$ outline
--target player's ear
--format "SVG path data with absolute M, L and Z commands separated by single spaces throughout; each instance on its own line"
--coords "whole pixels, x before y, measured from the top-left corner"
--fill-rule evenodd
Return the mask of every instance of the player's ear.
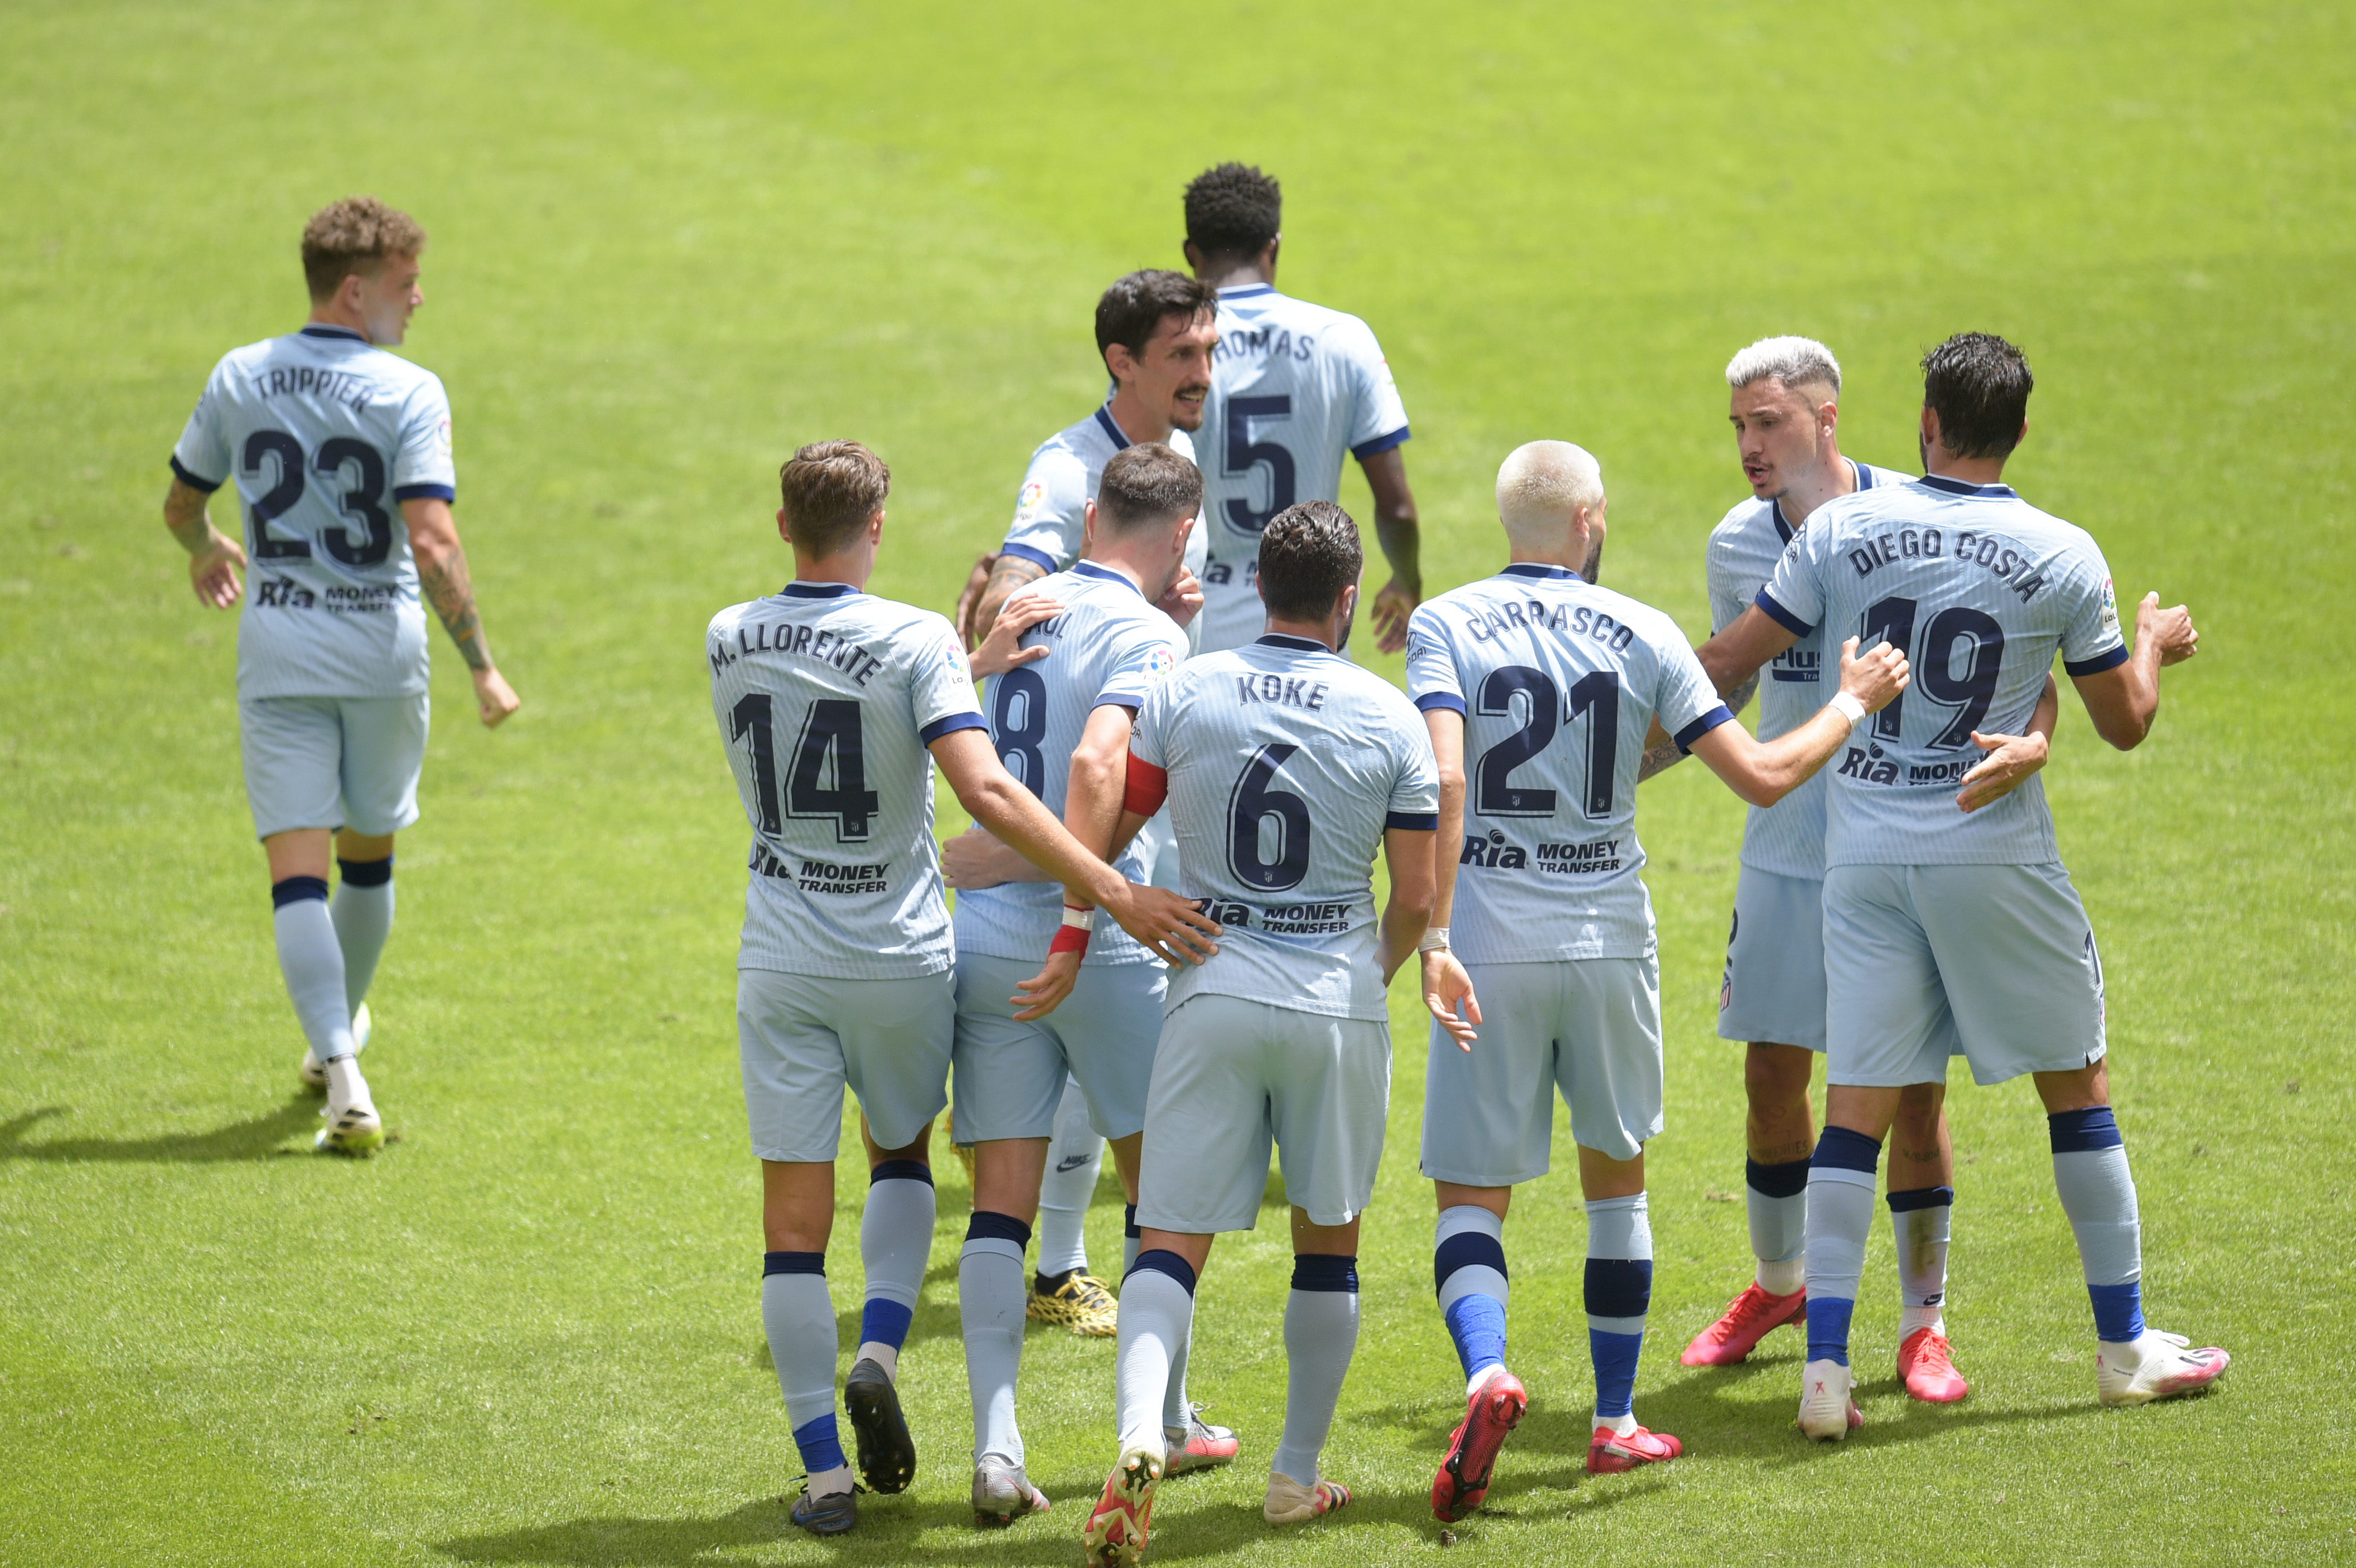
M 886 514 L 885 508 L 879 506 L 873 514 L 868 522 L 868 542 L 872 545 L 879 543 Z
M 776 514 L 777 532 L 782 542 L 791 544 L 792 541 L 787 514 L 784 509 L 780 508 Z
M 1197 516 L 1190 513 L 1179 521 L 1173 537 L 1173 553 L 1183 556 L 1188 540 L 1197 522 Z

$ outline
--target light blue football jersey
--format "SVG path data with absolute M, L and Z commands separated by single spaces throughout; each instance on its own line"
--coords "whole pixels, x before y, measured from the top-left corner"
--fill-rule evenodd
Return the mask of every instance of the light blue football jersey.
M 1468 964 L 1648 956 L 1655 952 L 1655 929 L 1634 822 L 1637 773 L 1654 718 L 1684 747 L 1730 717 L 1686 638 L 1668 616 L 1558 566 L 1520 564 L 1420 604 L 1408 623 L 1408 687 L 1419 709 L 1450 708 L 1464 715 L 1467 798 L 1451 926 L 1452 950 Z
M 1369 874 L 1387 827 L 1430 830 L 1437 824 L 1438 774 L 1421 717 L 1396 687 L 1312 640 L 1271 634 L 1245 648 L 1192 658 L 1149 695 L 1132 741 L 1132 759 L 1166 770 L 1183 893 L 1225 927 L 1218 953 L 1205 963 L 1173 969 L 1165 1004 L 1172 1010 L 1196 993 L 1237 996 L 1304 1012 L 1371 1020 L 1387 1018 L 1383 979 L 1376 961 L 1379 929 Z
M 1274 515 L 1300 500 L 1337 500 L 1344 456 L 1372 456 L 1408 439 L 1408 417 L 1378 343 L 1364 320 L 1282 295 L 1267 284 L 1222 289 L 1216 320 L 1220 335 L 1202 437 L 1210 564 L 1205 573 L 1204 650 L 1241 648 L 1259 637 L 1266 618 L 1256 587 L 1260 533 Z
M 426 626 L 401 501 L 418 499 L 455 499 L 450 413 L 443 385 L 432 372 L 372 345 L 349 328 L 314 323 L 297 332 L 234 349 L 217 364 L 169 461 L 182 482 L 208 493 L 233 479 L 243 510 L 250 578 L 240 619 L 238 681 L 241 697 L 412 695 L 427 690 L 429 659 Z
M 1185 635 L 1166 614 L 1154 607 L 1127 578 L 1093 562 L 1084 561 L 1021 589 L 1016 597 L 1042 595 L 1066 604 L 1064 613 L 1028 630 L 1022 645 L 1050 647 L 1050 657 L 991 677 L 985 685 L 983 708 L 1001 762 L 1060 818 L 1066 809 L 1070 763 L 1093 710 L 1108 703 L 1141 709 L 1153 688 L 1176 669 L 1187 651 Z M 1016 882 L 958 894 L 953 918 L 959 952 L 1042 961 L 1062 918 L 1063 888 L 1057 884 Z M 1088 965 L 1155 962 L 1154 955 L 1108 920 L 1099 921 L 1083 962 Z M 1113 863 L 1121 875 L 1140 884 L 1151 880 L 1152 843 L 1133 841 Z
M 1084 546 L 1087 503 L 1096 498 L 1105 466 L 1119 451 L 1133 444 L 1111 415 L 1109 400 L 1090 415 L 1052 436 L 1034 450 L 1019 492 L 1016 509 L 1001 548 L 1002 553 L 1029 561 L 1049 573 L 1066 570 L 1077 561 Z M 1199 521 L 1187 543 L 1183 563 L 1199 579 L 1208 568 L 1205 531 Z M 1173 429 L 1165 444 L 1192 462 L 1196 455 L 1187 431 Z M 1199 646 L 1203 618 L 1198 614 L 1188 631 L 1190 646 Z
M 1969 816 L 1954 803 L 1959 779 L 1982 758 L 1970 732 L 2023 734 L 2058 650 L 2073 678 L 2111 669 L 2127 659 L 2108 568 L 2091 535 L 2026 503 L 2007 485 L 1976 486 L 1933 475 L 1837 499 L 1813 514 L 1755 601 L 1769 615 L 1804 638 L 1821 630 L 1828 650 L 1854 634 L 1866 648 L 1886 639 L 1905 650 L 1913 667 L 1909 690 L 1862 725 L 1826 771 L 1831 778 L 1826 865 L 2043 864 L 2059 856 L 2040 775 Z
M 1751 498 L 1732 508 L 1710 534 L 1705 556 L 1713 634 L 1722 630 L 1751 605 L 1796 532 L 1783 519 L 1778 502 Z M 1742 865 L 1783 875 L 1823 879 L 1827 779 L 1821 770 L 1772 807 L 1749 807 L 1740 857 Z M 1821 679 L 1827 663 L 1821 636 L 1803 638 L 1760 672 L 1758 738 L 1772 741 L 1806 722 L 1837 689 L 1837 642 L 1831 650 L 1832 682 Z M 1903 483 L 1908 475 L 1852 461 L 1859 490 Z
M 834 584 L 795 583 L 776 596 L 733 607 L 714 617 L 706 634 L 713 709 L 753 836 L 739 967 L 844 979 L 882 980 L 919 977 L 951 968 L 955 949 L 935 840 L 933 739 L 962 728 L 985 728 L 956 633 L 945 617 Z

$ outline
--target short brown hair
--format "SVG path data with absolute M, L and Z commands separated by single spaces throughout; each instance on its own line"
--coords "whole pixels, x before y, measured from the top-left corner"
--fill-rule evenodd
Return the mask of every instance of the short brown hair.
M 427 242 L 425 231 L 406 213 L 389 207 L 371 197 L 360 196 L 341 199 L 319 210 L 308 220 L 302 237 L 301 254 L 309 294 L 315 301 L 334 295 L 346 275 L 375 274 L 391 257 L 420 255 Z
M 840 548 L 882 507 L 890 490 L 889 467 L 872 450 L 852 440 L 830 440 L 802 446 L 780 469 L 781 500 L 792 542 L 812 556 L 827 556 Z
M 1119 532 L 1170 522 L 1198 512 L 1205 491 L 1201 472 L 1194 463 L 1161 442 L 1132 445 L 1113 456 L 1103 471 L 1097 498 L 1099 520 Z
M 1258 585 L 1269 615 L 1294 620 L 1319 620 L 1331 613 L 1344 589 L 1357 583 L 1365 561 L 1358 527 L 1349 514 L 1333 501 L 1315 499 L 1289 506 L 1269 521 L 1258 548 Z
M 1163 319 L 1175 316 L 1191 324 L 1197 317 L 1215 315 L 1218 298 L 1216 288 L 1183 273 L 1163 269 L 1145 269 L 1127 274 L 1109 286 L 1101 296 L 1095 315 L 1096 336 L 1100 356 L 1115 342 L 1126 347 L 1133 356 L 1141 356 Z

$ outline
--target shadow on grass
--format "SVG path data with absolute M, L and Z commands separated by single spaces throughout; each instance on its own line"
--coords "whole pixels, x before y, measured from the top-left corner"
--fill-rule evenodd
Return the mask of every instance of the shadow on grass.
M 269 1114 L 208 1132 L 121 1139 L 87 1137 L 33 1142 L 27 1136 L 45 1120 L 68 1114 L 65 1107 L 45 1107 L 0 1123 L 0 1159 L 73 1163 L 215 1163 L 259 1160 L 273 1157 L 293 1135 L 317 1125 L 317 1101 L 297 1096 Z

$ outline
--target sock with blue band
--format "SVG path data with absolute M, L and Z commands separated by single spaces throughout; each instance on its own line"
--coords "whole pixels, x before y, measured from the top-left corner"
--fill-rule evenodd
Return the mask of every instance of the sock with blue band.
M 898 1355 L 906 1337 L 924 1279 L 936 1217 L 936 1195 L 928 1165 L 915 1160 L 889 1160 L 874 1165 L 862 1221 L 861 1246 L 865 1279 L 860 1343 L 854 1359 L 873 1359 L 895 1383 Z
M 313 1055 L 324 1065 L 351 1057 L 354 1051 L 343 954 L 327 905 L 328 890 L 324 878 L 305 875 L 284 878 L 273 886 L 274 942 L 286 988 Z
M 1937 1187 L 1890 1192 L 1887 1197 L 1895 1238 L 1901 1311 L 1899 1337 L 1901 1343 L 1919 1330 L 1928 1328 L 1944 1337 L 1943 1307 L 1946 1288 L 1947 1262 L 1954 1191 L 1951 1187 Z
M 344 960 L 347 1013 L 356 1013 L 367 995 L 394 918 L 393 859 L 389 856 L 375 862 L 337 861 L 340 877 L 331 903 L 331 918 Z
M 1648 1312 L 1653 1272 L 1653 1245 L 1645 1193 L 1586 1202 L 1590 1242 L 1585 1268 L 1584 1296 L 1596 1390 L 1593 1426 L 1609 1427 L 1623 1437 L 1634 1430 L 1633 1392 Z
M 1808 1361 L 1829 1360 L 1847 1367 L 1849 1328 L 1862 1271 L 1863 1254 L 1872 1224 L 1880 1142 L 1853 1130 L 1826 1125 L 1813 1156 L 1807 1190 L 1806 1264 Z
M 840 1441 L 836 1415 L 834 1376 L 838 1345 L 834 1316 L 823 1270 L 822 1252 L 770 1251 L 765 1255 L 761 1305 L 764 1326 L 788 1418 L 813 1496 L 851 1490 L 851 1474 Z
M 1755 1279 L 1762 1289 L 1773 1295 L 1787 1296 L 1804 1286 L 1806 1189 L 1810 1162 L 1804 1159 L 1767 1165 L 1751 1158 L 1746 1160 L 1746 1198 L 1750 1236 L 1756 1264 Z
M 958 1269 L 958 1302 L 974 1425 L 974 1457 L 994 1453 L 1015 1466 L 1023 1465 L 1024 1453 L 1014 1411 L 1025 1321 L 1026 1297 L 1023 1262 L 1032 1229 L 1012 1216 L 978 1209 L 971 1216 Z
M 1100 1175 L 1105 1142 L 1094 1130 L 1084 1094 L 1076 1081 L 1068 1077 L 1056 1115 L 1039 1197 L 1036 1273 L 1043 1279 L 1051 1280 L 1073 1272 L 1086 1272 L 1088 1263 L 1084 1224 Z
M 1173 1364 L 1190 1337 L 1196 1277 L 1194 1269 L 1175 1252 L 1157 1249 L 1142 1251 L 1122 1282 L 1116 1352 L 1116 1394 L 1118 1442 L 1123 1453 L 1133 1448 L 1166 1454 L 1163 1416 Z
M 1271 1473 L 1285 1475 L 1306 1487 L 1318 1479 L 1318 1456 L 1330 1432 L 1343 1382 L 1355 1350 L 1359 1326 L 1358 1281 L 1355 1255 L 1298 1254 L 1283 1326 L 1288 1364 L 1288 1393 L 1283 1435 L 1271 1459 Z
M 1502 1219 L 1484 1208 L 1463 1204 L 1440 1210 L 1435 1227 L 1434 1278 L 1438 1302 L 1467 1380 L 1467 1397 L 1504 1361 L 1509 1299 L 1508 1275 L 1502 1240 Z
M 2049 1115 L 2049 1128 L 2057 1190 L 2076 1238 L 2100 1341 L 2124 1344 L 2138 1338 L 2146 1330 L 2140 1305 L 2140 1229 L 2137 1196 L 2114 1112 L 2108 1105 Z

